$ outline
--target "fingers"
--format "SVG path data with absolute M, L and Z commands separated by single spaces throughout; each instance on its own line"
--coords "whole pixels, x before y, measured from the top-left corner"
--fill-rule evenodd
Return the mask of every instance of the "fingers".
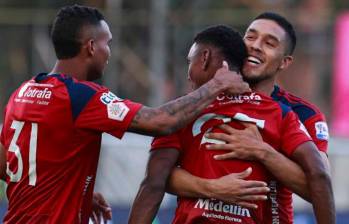
M 241 201 L 264 201 L 268 199 L 269 198 L 265 195 L 245 195 L 247 196 L 242 196 L 240 197 Z
M 249 187 L 242 190 L 241 193 L 242 196 L 247 196 L 259 194 L 265 194 L 269 192 L 270 190 L 270 188 L 265 186 L 261 187 Z
M 228 142 L 234 137 L 229 135 L 230 134 L 222 133 L 209 133 L 205 134 L 205 136 L 206 138 L 220 140 L 226 142 Z
M 242 183 L 240 183 L 243 187 L 247 188 L 251 188 L 266 187 L 268 186 L 266 182 L 262 181 L 252 180 L 241 180 Z M 265 193 L 262 191 L 260 192 L 255 192 L 258 193 Z M 268 192 L 268 190 L 264 191 L 267 192 Z
M 259 205 L 248 202 L 240 201 L 242 202 L 236 202 L 235 204 L 239 205 L 239 206 L 247 208 L 256 209 L 259 207 L 257 206 Z
M 229 152 L 229 153 L 217 155 L 215 155 L 212 157 L 216 160 L 222 160 L 233 159 L 237 157 L 236 153 L 234 152 Z M 219 145 L 222 146 L 223 149 L 221 150 L 228 150 L 227 145 L 227 144 L 223 145 Z M 227 149 L 224 149 L 225 148 Z
M 92 217 L 90 217 L 93 223 L 95 224 L 99 224 L 98 217 L 96 213 L 94 212 L 93 211 L 91 216 Z
M 226 124 L 222 124 L 218 126 L 220 129 L 229 134 L 236 134 L 234 133 L 239 132 L 239 130 L 232 127 Z
M 224 60 L 222 64 L 222 68 L 226 70 L 229 70 L 229 66 L 227 62 L 227 61 Z
M 245 132 L 246 130 L 250 131 L 250 133 L 252 132 L 258 139 L 262 139 L 262 137 L 260 133 L 256 124 L 255 123 L 247 122 L 240 122 L 246 127 Z
M 248 177 L 252 172 L 252 168 L 250 167 L 248 168 L 242 172 L 236 174 L 236 177 L 239 178 L 243 179 Z
M 107 220 L 111 220 L 112 218 L 112 211 L 110 207 L 106 208 L 103 212 L 103 218 L 105 223 L 107 223 Z

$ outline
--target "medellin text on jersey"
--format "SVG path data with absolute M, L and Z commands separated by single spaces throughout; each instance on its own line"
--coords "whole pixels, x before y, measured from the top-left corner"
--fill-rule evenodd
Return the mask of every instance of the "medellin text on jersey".
M 253 171 L 249 179 L 265 181 L 271 183 L 274 189 L 268 201 L 264 202 L 258 202 L 258 209 L 254 210 L 235 205 L 229 205 L 220 200 L 199 198 L 195 199 L 185 198 L 179 198 L 178 205 L 173 223 L 178 224 L 211 223 L 229 224 L 240 223 L 245 223 L 250 224 L 261 223 L 272 224 L 277 220 L 281 223 L 292 223 L 286 218 L 280 215 L 279 203 L 279 193 L 271 175 L 260 163 L 250 161 L 234 160 L 220 161 L 212 159 L 214 155 L 224 153 L 223 151 L 207 150 L 205 145 L 213 143 L 219 143 L 217 140 L 205 138 L 205 134 L 209 132 L 223 132 L 216 126 L 223 123 L 238 129 L 244 128 L 240 121 L 254 123 L 259 129 L 264 140 L 287 156 L 291 155 L 298 145 L 311 140 L 301 128 L 299 120 L 289 107 L 281 103 L 275 101 L 268 97 L 258 93 L 253 93 L 240 96 L 229 96 L 221 95 L 200 115 L 191 124 L 174 134 L 169 136 L 155 138 L 152 144 L 152 150 L 160 150 L 166 148 L 175 148 L 181 151 L 179 165 L 194 175 L 205 178 L 217 178 L 227 174 L 241 172 L 251 166 Z M 290 206 L 292 202 L 290 197 L 282 204 Z

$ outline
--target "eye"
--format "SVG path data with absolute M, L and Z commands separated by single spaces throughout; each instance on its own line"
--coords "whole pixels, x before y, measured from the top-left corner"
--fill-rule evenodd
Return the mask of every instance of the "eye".
M 251 35 L 248 35 L 244 37 L 246 38 L 244 39 L 251 40 L 255 39 L 255 37 Z
M 275 47 L 275 44 L 269 41 L 265 43 L 267 44 L 267 45 L 271 47 Z

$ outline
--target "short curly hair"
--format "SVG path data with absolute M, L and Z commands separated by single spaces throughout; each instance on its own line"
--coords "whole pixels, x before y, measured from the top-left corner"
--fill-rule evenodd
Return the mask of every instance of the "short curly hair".
M 62 7 L 57 14 L 53 24 L 51 32 L 51 36 L 57 58 L 60 59 L 66 59 L 75 57 L 80 51 L 81 46 L 80 39 L 81 31 L 84 26 L 88 25 L 99 26 L 101 21 L 104 20 L 104 16 L 95 8 L 77 5 Z
M 210 44 L 221 50 L 222 53 L 225 59 L 228 63 L 231 69 L 238 70 L 236 71 L 241 71 L 243 65 L 245 60 L 248 55 L 247 50 L 242 37 L 240 33 L 232 28 L 228 26 L 224 25 L 219 25 L 215 26 L 209 27 L 200 32 L 195 36 L 194 41 L 197 43 Z

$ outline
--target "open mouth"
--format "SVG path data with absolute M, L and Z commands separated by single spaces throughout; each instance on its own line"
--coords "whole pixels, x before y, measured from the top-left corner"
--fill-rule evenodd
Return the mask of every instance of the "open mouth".
M 247 61 L 251 64 L 255 65 L 259 65 L 263 63 L 263 61 L 258 58 L 253 56 L 249 56 L 247 59 Z

